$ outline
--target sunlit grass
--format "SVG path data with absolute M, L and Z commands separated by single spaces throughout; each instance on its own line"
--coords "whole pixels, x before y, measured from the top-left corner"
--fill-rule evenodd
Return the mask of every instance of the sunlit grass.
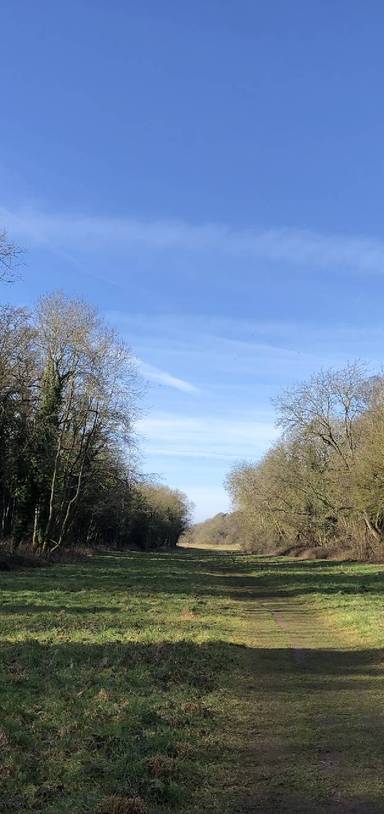
M 383 643 L 383 604 L 384 570 L 383 566 L 258 559 L 250 555 L 185 550 L 164 554 L 130 554 L 100 557 L 85 564 L 68 564 L 2 574 L 1 633 L 0 812 L 76 814 L 103 811 L 116 814 L 120 804 L 139 812 L 217 812 L 266 811 L 329 811 L 329 800 L 378 800 L 382 773 L 382 724 L 377 715 L 383 688 L 380 660 Z

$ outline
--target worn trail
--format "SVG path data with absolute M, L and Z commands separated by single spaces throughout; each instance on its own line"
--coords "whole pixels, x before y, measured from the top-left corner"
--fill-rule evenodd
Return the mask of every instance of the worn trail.
M 384 814 L 384 617 L 383 613 L 384 567 L 380 565 L 301 562 L 214 551 L 180 550 L 164 552 L 118 552 L 84 561 L 2 573 L 0 590 L 0 814 L 109 814 L 137 812 L 137 797 L 145 814 L 351 814 Z
M 241 776 L 244 790 L 233 810 L 239 812 L 314 812 L 320 814 L 381 814 L 384 810 L 384 783 L 383 650 L 364 648 L 364 642 L 349 635 L 348 628 L 331 627 L 326 613 L 317 609 L 306 596 L 293 596 L 283 591 L 268 596 L 255 578 L 254 595 L 249 580 L 245 594 L 240 579 L 238 590 L 239 613 L 246 613 L 249 620 L 249 638 L 245 661 L 249 665 L 241 689 L 247 712 L 243 719 L 244 731 L 239 738 L 239 747 L 242 751 Z M 240 742 L 247 737 L 247 746 Z

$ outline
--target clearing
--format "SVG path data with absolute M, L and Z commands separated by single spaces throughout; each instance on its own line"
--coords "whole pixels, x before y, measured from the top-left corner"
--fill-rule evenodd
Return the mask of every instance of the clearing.
M 133 553 L 101 556 L 82 564 L 66 564 L 1 574 L 1 624 L 0 812 L 23 814 L 130 814 L 134 812 L 196 814 L 240 814 L 244 812 L 314 812 L 318 814 L 377 814 L 384 811 L 384 621 L 383 606 L 384 566 L 378 565 L 302 562 L 224 552 L 179 549 L 169 553 Z

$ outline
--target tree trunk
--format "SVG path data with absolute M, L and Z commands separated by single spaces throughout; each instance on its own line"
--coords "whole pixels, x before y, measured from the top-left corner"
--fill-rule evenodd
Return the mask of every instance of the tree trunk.
M 370 520 L 366 511 L 363 514 L 364 521 L 368 532 L 372 535 L 376 542 L 381 543 L 383 542 L 382 535 L 380 531 Z
M 34 524 L 33 528 L 32 547 L 33 551 L 36 551 L 39 547 L 39 509 L 38 505 L 36 505 L 34 513 Z

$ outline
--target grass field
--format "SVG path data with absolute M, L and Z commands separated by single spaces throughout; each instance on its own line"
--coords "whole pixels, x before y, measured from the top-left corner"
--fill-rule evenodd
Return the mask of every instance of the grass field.
M 384 566 L 272 560 L 238 553 L 189 550 L 175 552 L 102 556 L 84 564 L 66 564 L 1 574 L 0 812 L 61 814 L 150 814 L 161 813 L 321 812 L 373 814 L 384 811 L 384 641 Z

